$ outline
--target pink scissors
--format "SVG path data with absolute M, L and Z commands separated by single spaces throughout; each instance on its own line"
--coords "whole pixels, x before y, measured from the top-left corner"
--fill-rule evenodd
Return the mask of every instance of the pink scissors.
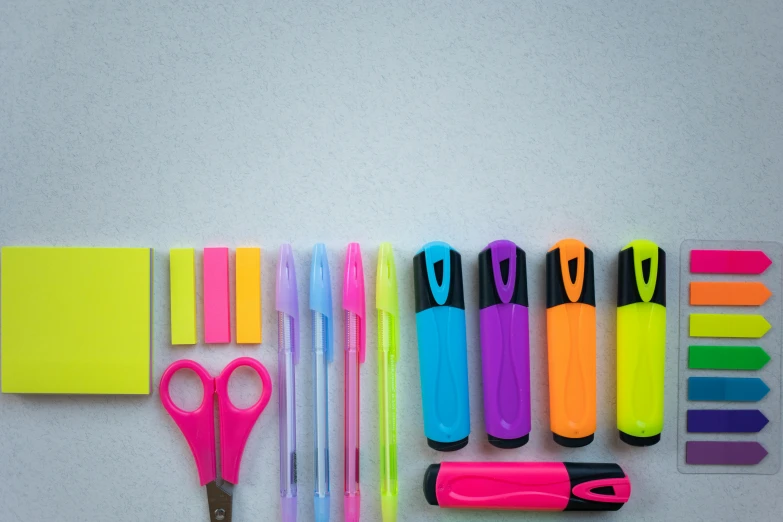
M 231 361 L 215 379 L 199 364 L 191 360 L 182 360 L 172 363 L 163 373 L 160 384 L 161 403 L 180 428 L 195 458 L 201 485 L 206 487 L 211 522 L 231 522 L 233 489 L 238 482 L 240 463 L 244 448 L 253 426 L 269 401 L 272 389 L 269 373 L 261 363 L 249 357 L 243 357 Z M 240 366 L 250 367 L 260 376 L 263 388 L 261 396 L 254 405 L 246 409 L 240 409 L 232 404 L 227 389 L 230 376 Z M 172 376 L 181 369 L 189 369 L 195 372 L 201 380 L 204 391 L 204 397 L 199 407 L 193 411 L 185 411 L 175 405 L 171 399 L 169 387 Z M 222 471 L 222 479 L 218 477 L 216 462 L 216 448 L 214 418 L 214 397 L 216 393 L 218 398 L 220 437 L 221 446 L 220 451 Z

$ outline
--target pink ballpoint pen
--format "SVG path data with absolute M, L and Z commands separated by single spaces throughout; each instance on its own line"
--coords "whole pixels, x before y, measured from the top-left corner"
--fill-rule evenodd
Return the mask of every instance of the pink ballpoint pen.
M 363 269 L 359 243 L 350 243 L 347 250 L 344 274 L 343 295 L 343 307 L 345 311 L 345 344 L 344 449 L 344 483 L 345 495 L 344 500 L 345 522 L 358 522 L 360 509 L 359 468 L 359 421 L 360 399 L 359 366 L 365 359 L 366 334 L 365 329 L 365 299 Z

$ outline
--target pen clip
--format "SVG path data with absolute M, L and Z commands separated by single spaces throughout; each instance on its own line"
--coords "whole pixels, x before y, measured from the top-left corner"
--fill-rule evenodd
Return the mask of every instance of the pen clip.
M 381 311 L 388 314 L 391 322 L 389 334 L 391 336 L 390 353 L 392 360 L 396 361 L 398 357 L 399 325 L 398 317 L 399 313 L 397 284 L 396 269 L 394 260 L 392 247 L 390 243 L 381 243 L 379 250 L 379 255 L 376 273 L 376 308 Z
M 366 342 L 365 299 L 364 279 L 360 247 L 358 243 L 350 243 L 347 249 L 344 273 L 343 292 L 343 306 L 344 310 L 354 313 L 359 319 L 359 363 L 365 362 Z
M 331 363 L 333 359 L 332 303 L 331 288 L 331 281 L 326 248 L 323 243 L 319 243 L 314 246 L 312 260 L 310 278 L 310 309 L 323 315 L 325 319 L 325 330 L 324 338 L 326 360 Z
M 290 244 L 283 244 L 280 248 L 277 270 L 276 287 L 276 307 L 277 311 L 287 314 L 292 318 L 293 337 L 293 358 L 295 365 L 299 360 L 300 343 L 299 332 L 299 317 L 297 283 L 296 279 L 295 266 L 292 249 Z
M 656 244 L 647 240 L 636 240 L 629 245 L 632 249 L 634 264 L 634 271 L 636 283 L 641 300 L 646 303 L 651 301 L 655 292 L 657 281 L 659 258 L 659 250 Z
M 575 303 L 579 301 L 582 293 L 585 280 L 585 268 L 586 262 L 585 246 L 582 242 L 572 239 L 561 240 L 557 245 L 560 250 L 560 265 L 563 284 L 569 302 Z
M 628 477 L 602 479 L 592 480 L 575 485 L 571 491 L 574 496 L 587 501 L 603 503 L 626 503 L 630 497 L 631 491 L 631 485 Z M 611 494 L 607 494 L 597 491 L 603 488 L 610 488 Z
M 447 243 L 441 242 L 431 242 L 424 246 L 427 275 L 431 293 L 436 303 L 441 306 L 445 304 L 448 299 L 451 285 L 451 248 Z
M 502 303 L 509 303 L 514 295 L 516 283 L 517 253 L 517 248 L 515 244 L 506 240 L 493 241 L 489 246 L 491 254 L 494 284 L 498 295 Z M 506 264 L 506 270 L 502 269 L 504 261 Z M 503 272 L 506 272 L 506 277 L 504 282 Z

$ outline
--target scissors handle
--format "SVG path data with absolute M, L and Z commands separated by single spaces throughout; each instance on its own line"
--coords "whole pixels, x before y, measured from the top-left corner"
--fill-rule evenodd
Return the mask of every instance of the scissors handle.
M 200 364 L 191 360 L 179 360 L 171 364 L 163 373 L 160 383 L 160 395 L 163 406 L 178 426 L 186 439 L 195 459 L 199 475 L 199 479 L 202 486 L 216 479 L 216 466 L 214 416 L 214 405 L 213 396 L 215 392 L 215 380 Z M 201 404 L 193 411 L 186 411 L 180 408 L 172 401 L 169 389 L 171 379 L 176 372 L 183 369 L 192 370 L 201 380 L 204 394 Z
M 222 479 L 234 484 L 238 483 L 240 463 L 245 445 L 253 426 L 268 403 L 271 395 L 272 388 L 270 375 L 265 367 L 258 361 L 249 357 L 241 357 L 230 362 L 215 380 L 216 391 L 218 396 L 220 427 Z M 247 366 L 254 370 L 261 379 L 263 388 L 261 395 L 256 403 L 248 408 L 244 409 L 237 408 L 231 401 L 228 392 L 228 384 L 231 374 L 240 366 Z

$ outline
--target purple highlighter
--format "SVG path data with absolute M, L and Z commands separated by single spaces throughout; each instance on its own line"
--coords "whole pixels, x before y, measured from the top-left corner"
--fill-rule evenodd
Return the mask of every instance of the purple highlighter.
M 479 255 L 479 298 L 485 421 L 489 442 L 499 448 L 509 449 L 521 447 L 528 442 L 531 428 L 529 334 L 528 300 L 525 252 L 510 241 L 501 240 L 490 243 Z

